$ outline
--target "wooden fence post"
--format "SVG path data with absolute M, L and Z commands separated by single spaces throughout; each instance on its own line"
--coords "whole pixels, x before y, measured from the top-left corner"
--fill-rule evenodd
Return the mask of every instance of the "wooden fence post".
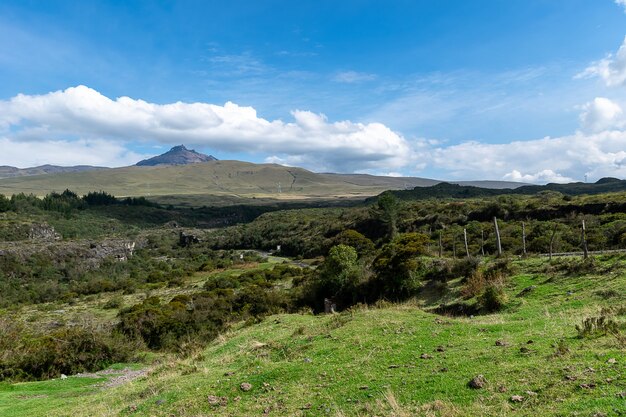
M 467 233 L 466 229 L 463 230 L 464 234 L 464 241 L 466 253 L 466 255 L 469 259 L 470 255 L 468 247 L 468 244 Z
M 584 259 L 588 259 L 588 250 L 586 238 L 586 232 L 585 221 L 583 218 L 582 223 L 581 235 L 582 241 L 583 253 L 583 257 Z
M 526 248 L 526 235 L 525 224 L 526 223 L 522 222 L 522 234 L 523 252 L 523 256 L 525 256 L 527 255 Z
M 484 231 L 485 230 L 481 229 L 481 252 L 482 256 L 485 256 L 484 245 Z
M 494 215 L 494 220 L 493 218 L 494 223 L 496 236 L 496 240 L 498 256 L 500 256 L 502 255 L 502 251 L 500 234 L 498 224 L 497 219 Z
M 552 260 L 553 250 L 553 244 L 556 234 L 557 229 L 557 225 L 556 223 L 553 229 L 553 232 L 551 236 L 549 247 L 549 260 Z

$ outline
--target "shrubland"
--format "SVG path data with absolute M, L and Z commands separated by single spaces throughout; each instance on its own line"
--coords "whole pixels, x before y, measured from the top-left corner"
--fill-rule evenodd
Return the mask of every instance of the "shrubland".
M 625 346 L 624 274 L 626 263 L 622 254 L 556 257 L 557 252 L 581 252 L 581 222 L 586 221 L 586 242 L 590 251 L 621 250 L 626 242 L 626 216 L 609 203 L 624 196 L 566 196 L 552 192 L 534 196 L 503 196 L 463 200 L 399 201 L 387 193 L 373 204 L 339 208 L 312 208 L 266 212 L 244 223 L 208 230 L 210 208 L 197 210 L 165 208 L 142 199 L 122 200 L 101 192 L 80 197 L 68 191 L 41 199 L 23 195 L 0 199 L 2 241 L 0 265 L 0 378 L 10 381 L 39 380 L 102 369 L 114 363 L 155 359 L 165 379 L 181 376 L 158 361 L 174 361 L 193 376 L 199 366 L 216 366 L 203 352 L 225 356 L 221 373 L 233 366 L 258 383 L 279 384 L 295 396 L 297 379 L 272 376 L 270 369 L 295 373 L 299 359 L 328 360 L 323 338 L 344 337 L 367 358 L 376 357 L 386 362 L 385 369 L 415 366 L 408 349 L 383 338 L 364 336 L 380 308 L 383 325 L 375 331 L 414 326 L 404 342 L 430 346 L 427 334 L 433 320 L 451 324 L 457 334 L 447 332 L 451 345 L 431 346 L 427 352 L 456 351 L 454 364 L 439 364 L 462 378 L 468 377 L 460 346 L 465 335 L 480 345 L 481 326 L 494 331 L 499 323 L 516 343 L 550 321 L 547 315 L 569 312 L 572 317 L 560 317 L 552 335 L 541 333 L 541 355 L 562 358 L 580 351 L 577 363 L 591 363 L 584 347 L 609 355 Z M 358 394 L 365 380 L 377 379 L 361 370 L 348 383 L 347 395 L 360 399 L 354 404 L 337 406 L 340 389 L 327 395 L 336 416 L 345 408 L 350 415 L 377 413 L 423 413 L 413 402 L 434 401 L 433 395 L 411 396 L 393 376 L 390 384 L 372 383 L 378 406 Z M 271 365 L 262 376 L 250 370 L 266 366 L 264 356 L 232 361 L 237 345 L 250 345 L 250 337 L 277 338 L 280 347 L 267 342 L 259 349 Z M 476 396 L 465 393 L 466 386 L 443 375 L 432 378 L 435 384 L 449 384 L 462 400 L 449 400 L 441 410 L 458 410 L 466 400 L 477 413 Z M 123 258 L 106 255 L 94 261 L 91 254 L 115 240 L 137 243 L 135 250 Z M 34 242 L 27 229 L 34 221 L 52 225 L 63 235 L 60 241 Z M 88 321 L 44 322 L 43 315 L 80 308 L 96 313 Z M 194 415 L 204 409 L 201 403 L 172 392 L 163 413 L 172 412 L 184 400 L 190 404 L 181 415 Z M 235 394 L 215 381 L 219 374 L 202 370 L 211 377 L 211 395 L 233 399 Z M 507 408 L 493 399 L 503 397 L 494 387 L 483 415 L 496 415 Z M 312 406 L 304 404 L 300 414 L 325 415 L 325 405 L 305 394 Z M 308 314 L 323 312 L 331 303 L 337 312 L 323 324 L 324 330 L 310 330 L 323 321 Z M 139 399 L 147 396 L 133 391 L 129 396 L 142 405 L 141 414 L 161 413 Z M 506 370 L 484 368 L 488 381 L 508 379 Z M 295 415 L 293 407 L 276 401 L 270 408 L 280 415 Z M 265 318 L 269 316 L 290 324 L 275 335 Z M 256 408 L 246 398 L 240 407 L 229 402 L 224 414 Z M 503 254 L 496 254 L 493 218 L 499 223 Z M 63 234 L 65 223 L 84 226 L 86 230 Z M 489 362 L 473 345 L 467 348 L 475 360 Z M 345 357 L 347 346 L 335 345 L 335 354 Z M 356 368 L 359 359 L 343 357 L 345 363 Z M 540 361 L 522 361 L 517 357 L 511 359 L 534 367 Z M 41 312 L 21 319 L 27 308 Z M 556 253 L 553 259 L 537 256 L 551 250 Z M 522 242 L 522 221 L 526 232 L 526 254 Z M 523 320 L 533 323 L 523 328 L 514 323 Z M 582 410 L 593 410 L 593 406 L 577 405 Z M 330 368 L 342 374 L 333 360 Z M 361 324 L 351 329 L 352 319 Z M 375 352 L 389 350 L 387 357 Z M 396 391 L 401 399 L 390 400 Z M 182 240 L 181 233 L 194 239 Z M 416 317 L 409 316 L 409 305 Z

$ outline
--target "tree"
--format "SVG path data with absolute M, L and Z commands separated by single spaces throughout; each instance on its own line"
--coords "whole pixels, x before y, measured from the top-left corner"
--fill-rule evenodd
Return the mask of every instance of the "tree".
M 393 240 L 397 233 L 397 223 L 399 207 L 399 202 L 393 193 L 387 191 L 378 196 L 377 204 L 374 210 L 377 213 L 380 220 L 388 226 L 388 236 L 389 240 Z
M 342 290 L 355 285 L 359 279 L 358 269 L 358 255 L 354 247 L 341 244 L 331 248 L 328 256 L 321 267 L 319 278 L 325 294 L 329 296 L 333 296 Z
M 385 245 L 379 255 L 374 261 L 374 269 L 377 274 L 378 280 L 382 287 L 379 290 L 385 295 L 398 298 L 410 295 L 416 288 L 418 284 L 416 280 L 416 272 L 420 264 L 416 256 L 426 254 L 426 246 L 429 239 L 427 235 L 419 233 L 408 233 L 401 235 L 391 242 Z

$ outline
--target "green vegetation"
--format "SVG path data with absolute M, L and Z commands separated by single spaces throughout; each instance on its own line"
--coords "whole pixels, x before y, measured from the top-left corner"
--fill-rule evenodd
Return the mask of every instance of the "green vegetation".
M 0 414 L 8 416 L 35 415 L 137 415 L 141 416 L 244 415 L 269 414 L 282 416 L 367 415 L 407 416 L 412 415 L 457 416 L 616 415 L 623 413 L 625 385 L 622 377 L 626 354 L 618 339 L 609 334 L 580 338 L 575 326 L 605 310 L 624 332 L 625 281 L 623 272 L 626 265 L 624 257 L 603 257 L 598 260 L 598 271 L 574 277 L 565 271 L 552 273 L 570 260 L 550 262 L 536 259 L 514 261 L 512 267 L 517 271 L 504 287 L 511 303 L 500 313 L 472 317 L 443 317 L 424 311 L 439 302 L 425 296 L 407 304 L 360 307 L 335 315 L 282 314 L 272 316 L 261 323 L 236 325 L 217 340 L 183 358 L 155 362 L 149 365 L 148 375 L 129 384 L 103 389 L 91 385 L 101 383 L 103 376 L 93 379 L 76 377 L 60 380 L 1 386 L 0 393 Z M 479 374 L 484 376 L 487 385 L 480 389 L 469 389 L 468 382 Z M 456 282 L 451 282 L 449 298 L 453 296 Z M 243 382 L 251 385 L 249 392 L 241 389 Z
M 568 196 L 553 192 L 530 196 L 498 196 L 480 199 L 403 201 L 386 192 L 373 206 L 279 209 L 275 206 L 202 208 L 164 207 L 142 198 L 120 199 L 102 191 L 79 196 L 68 190 L 39 198 L 23 195 L 0 199 L 0 380 L 0 415 L 257 415 L 431 415 L 436 416 L 497 415 L 621 415 L 626 389 L 622 376 L 626 353 L 626 256 L 618 252 L 597 255 L 592 252 L 626 247 L 626 217 L 620 210 L 624 195 Z M 545 252 L 580 252 L 582 219 L 586 224 L 590 256 L 537 256 Z M 493 218 L 497 216 L 504 254 L 496 257 Z M 525 254 L 522 239 L 522 221 L 525 229 Z M 216 224 L 215 213 L 225 216 Z M 317 314 L 330 309 L 339 313 Z

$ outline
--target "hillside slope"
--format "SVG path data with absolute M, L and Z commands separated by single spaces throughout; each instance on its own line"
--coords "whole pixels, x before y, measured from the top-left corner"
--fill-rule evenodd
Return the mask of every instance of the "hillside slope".
M 73 172 L 81 172 L 93 170 L 102 170 L 108 168 L 90 166 L 86 165 L 72 166 L 67 167 L 63 166 L 49 165 L 43 165 L 35 167 L 25 168 L 22 169 L 10 166 L 0 166 L 0 178 L 9 178 L 29 176 L 39 175 L 54 174 Z
M 38 195 L 44 195 L 52 191 L 62 191 L 68 188 L 80 194 L 96 190 L 103 190 L 118 196 L 200 195 L 205 194 L 252 197 L 295 198 L 338 197 L 359 197 L 375 195 L 389 189 L 401 189 L 437 183 L 438 181 L 419 178 L 403 178 L 360 175 L 319 174 L 300 168 L 273 164 L 256 164 L 238 161 L 211 161 L 186 165 L 166 165 L 116 168 L 107 170 L 5 179 L 0 180 L 0 194 L 31 193 Z
M 584 318 L 605 315 L 623 323 L 626 316 L 626 261 L 623 257 L 597 258 L 593 272 L 580 276 L 575 258 L 551 262 L 538 258 L 514 262 L 516 273 L 507 286 L 510 304 L 502 313 L 472 317 L 444 317 L 427 312 L 427 308 L 456 295 L 457 282 L 450 282 L 448 296 L 429 288 L 420 299 L 421 309 L 415 304 L 354 310 L 336 315 L 276 315 L 254 325 L 240 325 L 196 354 L 184 359 L 158 361 L 148 368 L 148 375 L 116 387 L 98 386 L 111 375 L 0 386 L 0 414 L 4 416 L 48 415 L 53 416 L 171 416 L 234 416 L 257 415 L 284 416 L 545 416 L 619 416 L 626 410 L 626 351 L 612 335 L 600 335 L 579 339 L 575 328 Z M 480 374 L 486 382 L 482 388 L 470 389 L 468 382 Z

